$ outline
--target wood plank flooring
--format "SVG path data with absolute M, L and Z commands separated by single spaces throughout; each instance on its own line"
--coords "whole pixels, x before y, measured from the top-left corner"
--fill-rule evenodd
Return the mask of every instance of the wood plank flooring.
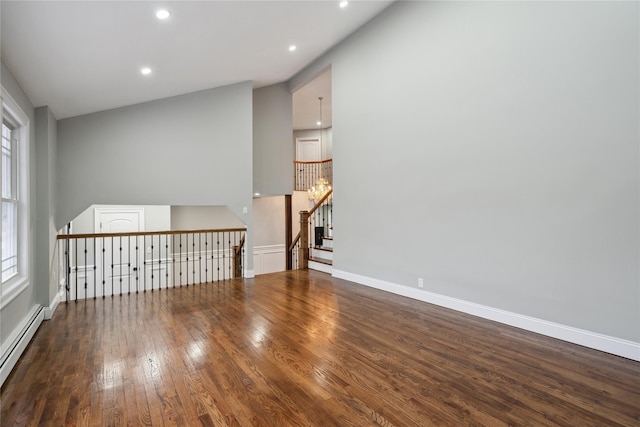
M 473 425 L 496 426 L 640 426 L 640 363 L 574 345 L 344 281 L 319 272 L 293 271 L 225 282 L 60 304 L 52 320 L 45 322 L 1 390 L 1 425 L 86 426 L 449 426 Z

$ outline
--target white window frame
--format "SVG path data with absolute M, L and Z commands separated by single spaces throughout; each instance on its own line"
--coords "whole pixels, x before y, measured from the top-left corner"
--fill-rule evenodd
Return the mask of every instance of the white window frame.
M 2 283 L 9 281 L 13 276 L 17 275 L 19 258 L 17 242 L 19 238 L 18 232 L 19 220 L 19 194 L 18 190 L 19 186 L 18 181 L 18 133 L 19 129 L 13 119 L 5 114 L 2 118 L 2 166 L 0 166 L 2 172 L 2 177 L 6 179 L 6 173 L 10 172 L 9 183 L 2 181 L 3 193 L 2 197 L 3 217 L 4 213 L 5 202 L 14 211 L 13 220 L 15 223 L 15 233 L 11 234 L 10 241 L 12 247 L 15 241 L 15 253 L 9 254 L 6 250 L 8 245 L 4 245 L 5 241 L 5 234 L 6 230 L 2 227 Z M 9 255 L 15 258 L 12 267 L 12 274 L 9 278 L 5 280 L 5 257 Z M 10 166 L 7 171 L 4 170 L 5 164 L 5 127 L 9 130 L 8 146 L 9 160 Z M 8 183 L 8 194 L 5 198 L 4 188 Z
M 18 226 L 18 244 L 17 253 L 18 257 L 17 274 L 1 284 L 0 289 L 0 309 L 3 308 L 31 285 L 30 252 L 30 211 L 29 170 L 30 120 L 18 104 L 5 89 L 1 86 L 0 111 L 0 122 L 6 117 L 16 126 L 12 133 L 12 137 L 18 140 L 15 145 L 17 160 L 15 164 L 17 169 Z

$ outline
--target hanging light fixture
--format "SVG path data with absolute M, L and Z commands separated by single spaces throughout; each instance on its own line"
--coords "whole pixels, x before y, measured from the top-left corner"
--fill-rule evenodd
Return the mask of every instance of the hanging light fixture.
M 316 202 L 323 198 L 332 188 L 329 184 L 328 180 L 322 177 L 322 169 L 320 169 L 320 177 L 316 180 L 315 184 L 308 191 L 308 199 Z M 320 155 L 322 158 L 323 141 L 322 118 L 322 103 L 323 97 L 319 97 L 319 115 L 320 119 L 318 123 L 319 123 L 320 127 Z
M 325 178 L 320 177 L 316 180 L 315 184 L 308 191 L 308 196 L 309 200 L 312 200 L 316 202 L 323 198 L 332 188 L 331 186 Z

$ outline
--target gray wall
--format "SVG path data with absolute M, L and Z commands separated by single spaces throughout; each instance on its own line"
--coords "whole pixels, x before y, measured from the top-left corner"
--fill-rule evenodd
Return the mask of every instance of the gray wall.
M 44 106 L 35 109 L 36 172 L 36 191 L 37 203 L 35 207 L 37 226 L 35 250 L 37 262 L 35 266 L 35 273 L 36 283 L 40 284 L 37 289 L 37 300 L 45 306 L 50 306 L 52 301 L 55 297 L 58 289 L 58 284 L 49 277 L 49 267 L 54 255 L 57 231 L 55 224 L 55 201 L 57 146 L 57 121 L 48 107 Z
M 0 310 L 0 342 L 3 349 L 8 344 L 6 340 L 16 330 L 23 327 L 29 313 L 37 304 L 36 290 L 47 286 L 46 283 L 39 283 L 34 280 L 36 263 L 43 262 L 48 264 L 48 260 L 35 259 L 35 236 L 33 232 L 36 228 L 36 217 L 35 213 L 36 197 L 36 158 L 35 129 L 35 116 L 33 107 L 17 81 L 2 61 L 0 71 L 0 79 L 2 86 L 17 103 L 30 120 L 29 133 L 30 173 L 29 178 L 31 212 L 30 213 L 29 264 L 29 275 L 31 282 L 30 286 Z
M 95 217 L 96 209 L 124 210 L 131 209 L 144 209 L 144 231 L 163 231 L 171 229 L 171 207 L 163 205 L 146 205 L 142 206 L 122 205 L 93 205 L 72 220 L 71 232 L 74 234 L 94 233 L 99 232 L 96 227 L 95 222 Z
M 173 206 L 170 208 L 171 222 L 171 230 L 178 230 L 216 229 L 226 228 L 239 228 L 244 226 L 243 222 L 232 212 L 226 206 Z
M 144 209 L 144 231 L 187 230 L 226 228 L 242 228 L 246 225 L 225 206 L 183 206 L 149 205 L 138 206 L 128 205 L 92 205 L 72 221 L 72 230 L 73 234 L 92 233 L 96 232 L 95 223 L 95 209 L 109 209 L 113 210 L 124 209 Z
M 228 206 L 248 227 L 247 240 L 249 251 L 252 245 L 251 207 L 252 203 L 252 89 L 250 81 L 232 85 L 58 121 L 58 228 L 92 204 L 169 205 Z M 241 213 L 246 206 L 247 214 Z
M 290 81 L 293 90 L 331 63 L 333 82 L 335 269 L 416 288 L 418 276 L 425 279 L 425 290 L 598 333 L 640 342 L 639 205 L 639 4 L 635 2 L 399 2 Z
M 292 120 L 292 95 L 289 91 L 287 84 L 283 83 L 253 90 L 253 173 L 253 188 L 255 192 L 265 195 L 278 195 L 291 194 L 293 190 L 293 168 L 294 152 L 290 142 L 293 129 Z

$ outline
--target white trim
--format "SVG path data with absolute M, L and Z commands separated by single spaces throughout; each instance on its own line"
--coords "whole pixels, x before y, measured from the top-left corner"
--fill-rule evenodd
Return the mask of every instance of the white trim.
M 580 329 L 516 313 L 462 300 L 385 281 L 334 269 L 332 275 L 335 277 L 378 289 L 422 301 L 501 323 L 587 347 L 634 360 L 640 361 L 640 343 L 635 342 Z
M 232 258 L 233 249 L 229 248 L 223 249 L 214 249 L 200 252 L 196 251 L 186 252 L 181 253 L 176 251 L 169 253 L 169 258 L 163 258 L 163 261 L 174 263 L 187 262 L 188 257 L 189 262 L 193 262 L 197 257 L 201 257 L 205 260 L 210 261 L 211 259 L 222 260 L 227 260 Z M 152 260 L 148 259 L 143 260 L 148 264 L 152 261 L 157 264 L 158 258 Z
M 244 273 L 244 278 L 254 278 L 255 276 L 254 270 L 245 270 Z
M 97 265 L 78 265 L 74 267 L 72 267 L 72 271 L 70 272 L 70 276 L 77 275 L 79 279 L 80 278 L 83 277 L 82 278 L 90 276 L 93 271 L 97 269 Z
M 55 296 L 51 302 L 50 303 L 49 307 L 45 307 L 44 310 L 44 320 L 50 320 L 52 317 L 61 299 L 61 295 L 58 291 Z
M 43 320 L 44 315 L 44 311 L 40 305 L 36 305 L 25 319 L 21 328 L 16 328 L 15 332 L 4 342 L 11 343 L 2 349 L 2 361 L 0 367 L 0 387 L 9 375 L 39 327 Z
M 33 317 L 36 313 L 40 306 L 36 305 L 31 308 L 31 309 L 27 315 L 22 321 L 11 333 L 3 342 L 0 348 L 0 366 L 4 363 L 6 357 L 9 352 L 15 345 L 19 337 L 22 333 L 24 329 L 24 326 L 28 324 L 29 322 L 25 320 Z
M 175 261 L 173 258 L 157 258 L 151 259 L 144 260 L 144 265 L 145 269 L 152 272 L 155 271 L 165 270 L 169 267 L 172 266 Z M 180 262 L 180 260 L 177 261 Z
M 29 117 L 24 112 L 18 103 L 2 85 L 1 87 L 0 98 L 3 104 L 7 104 L 9 108 L 7 109 L 12 116 L 20 121 L 20 126 L 29 126 Z
M 259 251 L 262 253 L 276 253 L 281 252 L 284 250 L 285 246 L 284 244 L 279 244 L 277 245 L 272 245 L 254 246 L 254 251 Z
M 15 277 L 0 285 L 0 310 L 2 309 L 31 285 L 31 250 L 32 234 L 30 224 L 31 200 L 30 179 L 30 148 L 31 144 L 30 135 L 30 118 L 16 101 L 4 87 L 0 85 L 0 123 L 6 112 L 17 122 L 19 143 L 16 148 L 18 163 L 17 167 L 18 171 L 18 254 L 18 273 Z

